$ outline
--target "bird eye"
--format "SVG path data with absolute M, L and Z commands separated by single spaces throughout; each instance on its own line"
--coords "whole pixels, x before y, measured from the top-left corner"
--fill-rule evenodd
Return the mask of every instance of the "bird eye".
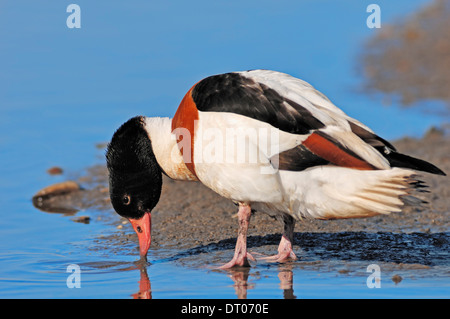
M 131 201 L 131 199 L 129 195 L 124 195 L 123 199 L 122 200 L 123 204 L 125 205 L 129 205 Z

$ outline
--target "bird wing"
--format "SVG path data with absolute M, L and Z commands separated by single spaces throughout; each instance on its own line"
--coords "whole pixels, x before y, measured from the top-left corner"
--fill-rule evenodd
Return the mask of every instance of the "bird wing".
M 192 99 L 195 103 L 197 110 L 203 112 L 221 112 L 238 114 L 267 123 L 284 132 L 300 136 L 301 143 L 290 149 L 282 151 L 270 160 L 280 169 L 296 171 L 319 165 L 331 164 L 339 166 L 370 170 L 377 169 L 386 169 L 390 167 L 389 163 L 386 159 L 374 146 L 385 146 L 393 149 L 392 145 L 380 138 L 369 128 L 347 115 L 333 104 L 328 98 L 306 82 L 283 73 L 265 70 L 255 70 L 251 71 L 227 73 L 208 77 L 196 84 L 191 91 Z

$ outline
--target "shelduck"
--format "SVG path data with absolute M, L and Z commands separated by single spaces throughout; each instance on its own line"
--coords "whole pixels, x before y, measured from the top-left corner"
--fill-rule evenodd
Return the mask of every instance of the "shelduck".
M 414 190 L 424 186 L 417 178 L 416 171 L 445 175 L 439 168 L 425 161 L 399 153 L 392 144 L 375 134 L 369 127 L 350 117 L 332 103 L 329 99 L 306 82 L 286 74 L 267 70 L 252 70 L 210 76 L 196 83 L 183 98 L 173 118 L 164 118 L 139 116 L 129 119 L 114 134 L 106 152 L 111 202 L 116 212 L 130 221 L 139 238 L 140 255 L 145 258 L 151 243 L 151 212 L 161 197 L 162 173 L 175 180 L 199 181 L 219 194 L 238 204 L 239 229 L 234 257 L 220 268 L 249 265 L 249 260 L 255 260 L 247 250 L 246 238 L 252 211 L 263 212 L 276 217 L 283 225 L 283 232 L 276 256 L 266 257 L 279 262 L 297 258 L 292 247 L 295 222 L 304 218 L 333 219 L 364 217 L 400 212 L 405 204 L 421 204 L 422 200 L 412 195 Z

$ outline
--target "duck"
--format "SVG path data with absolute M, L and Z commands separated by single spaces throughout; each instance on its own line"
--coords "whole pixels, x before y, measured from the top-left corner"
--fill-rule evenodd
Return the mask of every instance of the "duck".
M 129 220 L 138 237 L 141 258 L 146 258 L 151 242 L 151 213 L 161 197 L 163 174 L 174 180 L 199 182 L 237 205 L 238 229 L 236 244 L 232 259 L 218 268 L 226 269 L 238 266 L 249 266 L 255 259 L 247 249 L 247 234 L 252 214 L 260 212 L 270 215 L 281 223 L 282 234 L 277 253 L 262 259 L 278 262 L 298 259 L 292 247 L 295 223 L 308 218 L 324 220 L 368 217 L 401 212 L 405 205 L 421 205 L 426 202 L 417 195 L 427 186 L 419 177 L 417 171 L 445 175 L 443 171 L 429 162 L 398 152 L 395 147 L 361 122 L 349 116 L 309 83 L 288 74 L 276 71 L 259 69 L 213 75 L 200 80 L 187 91 L 172 118 L 136 116 L 123 123 L 114 133 L 106 149 L 106 161 L 109 177 L 109 193 L 112 206 L 119 215 Z

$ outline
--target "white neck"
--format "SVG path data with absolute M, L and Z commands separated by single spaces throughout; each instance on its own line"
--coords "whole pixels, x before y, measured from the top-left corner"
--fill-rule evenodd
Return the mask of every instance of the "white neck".
M 176 138 L 171 129 L 172 120 L 170 118 L 152 117 L 145 117 L 145 128 L 148 134 L 152 144 L 152 148 L 158 163 L 164 172 L 171 178 L 177 180 L 198 180 L 189 170 L 183 161 L 182 156 L 177 144 Z

